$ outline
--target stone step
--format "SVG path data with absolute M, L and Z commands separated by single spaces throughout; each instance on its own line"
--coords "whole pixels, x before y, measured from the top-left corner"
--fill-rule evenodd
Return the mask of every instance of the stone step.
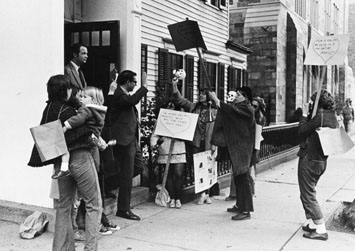
M 24 204 L 2 200 L 0 200 L 0 220 L 4 221 L 13 222 L 19 224 L 23 223 L 27 217 L 36 211 L 42 212 L 46 214 L 49 221 L 47 231 L 54 232 L 55 214 L 55 209 Z M 142 203 L 147 202 L 149 198 L 149 189 L 145 187 L 133 187 L 132 189 L 131 206 L 135 206 Z M 116 212 L 117 203 L 117 199 L 106 199 L 104 212 L 109 215 Z M 117 194 L 118 190 L 113 193 Z

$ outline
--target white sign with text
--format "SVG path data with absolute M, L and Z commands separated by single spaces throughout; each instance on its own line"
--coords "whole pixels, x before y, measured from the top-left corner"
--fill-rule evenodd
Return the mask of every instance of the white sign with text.
M 347 55 L 348 46 L 349 40 L 349 34 L 344 34 L 342 35 L 326 36 L 322 37 L 312 38 L 310 43 L 306 54 L 306 58 L 304 64 L 307 65 L 342 65 L 345 63 L 345 59 Z
M 198 118 L 198 114 L 184 112 L 167 109 L 160 109 L 159 115 L 157 120 L 157 124 L 154 132 L 156 135 L 165 136 L 173 138 L 185 140 L 192 141 L 194 135 L 197 122 Z

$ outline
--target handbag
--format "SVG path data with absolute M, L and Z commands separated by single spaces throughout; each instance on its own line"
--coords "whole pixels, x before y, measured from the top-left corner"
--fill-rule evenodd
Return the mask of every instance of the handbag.
M 354 146 L 354 144 L 350 137 L 348 135 L 343 128 L 339 128 L 320 127 L 316 131 L 318 134 L 321 145 L 323 150 L 323 154 L 327 156 L 330 155 L 334 155 L 346 153 L 348 151 Z M 321 125 L 322 127 L 323 121 L 323 115 L 322 113 L 321 121 Z
M 50 160 L 69 152 L 67 147 L 61 122 L 59 119 L 63 106 L 60 109 L 57 120 L 47 123 L 34 127 L 30 128 L 31 133 L 36 147 L 42 162 Z M 50 103 L 47 110 L 46 119 L 45 121 L 47 121 L 49 109 L 51 104 Z

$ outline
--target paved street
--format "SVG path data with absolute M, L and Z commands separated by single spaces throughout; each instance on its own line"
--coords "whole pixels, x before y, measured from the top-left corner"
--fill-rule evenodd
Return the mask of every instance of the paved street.
M 223 190 L 221 195 L 213 198 L 213 204 L 199 206 L 192 202 L 183 205 L 182 209 L 171 209 L 158 207 L 153 203 L 146 203 L 135 207 L 134 212 L 142 216 L 142 221 L 138 222 L 121 219 L 114 216 L 109 216 L 114 222 L 123 228 L 110 236 L 99 237 L 99 250 L 113 250 L 122 251 L 126 250 L 141 251 L 175 251 L 184 250 L 188 251 L 231 250 L 256 251 L 267 250 L 273 251 L 282 250 L 288 251 L 299 250 L 342 250 L 354 250 L 355 242 L 355 235 L 337 232 L 329 231 L 329 240 L 325 242 L 304 239 L 300 227 L 304 219 L 303 210 L 299 198 L 296 172 L 297 168 L 297 159 L 277 166 L 258 175 L 256 184 L 255 210 L 251 220 L 237 222 L 230 219 L 233 214 L 226 212 L 226 208 L 234 204 L 223 199 L 228 192 L 228 188 Z M 321 202 L 325 215 L 328 216 L 340 205 L 340 201 L 352 201 L 355 197 L 355 148 L 344 155 L 329 158 L 327 171 L 318 184 L 318 197 Z M 51 250 L 52 233 L 46 233 L 32 240 L 23 240 L 18 237 L 19 226 L 13 223 L 5 222 L 0 222 L 0 251 L 15 251 L 31 250 L 35 251 Z M 83 244 L 78 244 L 77 251 L 83 250 Z

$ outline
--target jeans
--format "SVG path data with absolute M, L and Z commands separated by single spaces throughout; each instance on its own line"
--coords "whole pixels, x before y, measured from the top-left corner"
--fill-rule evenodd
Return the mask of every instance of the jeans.
M 92 156 L 89 149 L 80 149 L 70 152 L 70 167 L 71 175 L 58 180 L 60 198 L 59 198 L 56 209 L 56 216 L 54 237 L 52 251 L 75 251 L 74 233 L 73 228 L 71 214 L 76 191 L 77 189 L 85 203 L 86 208 L 85 227 L 86 240 L 84 250 L 87 251 L 98 250 L 98 241 L 99 227 L 102 209 L 101 206 L 102 204 L 97 174 Z
M 308 159 L 308 154 L 303 157 L 299 158 L 298 167 L 298 180 L 300 192 L 300 197 L 305 213 L 307 219 L 312 219 L 315 224 L 320 224 L 324 223 L 323 215 L 319 204 L 316 197 L 316 192 L 315 188 L 321 176 L 325 172 L 327 161 L 313 161 Z

